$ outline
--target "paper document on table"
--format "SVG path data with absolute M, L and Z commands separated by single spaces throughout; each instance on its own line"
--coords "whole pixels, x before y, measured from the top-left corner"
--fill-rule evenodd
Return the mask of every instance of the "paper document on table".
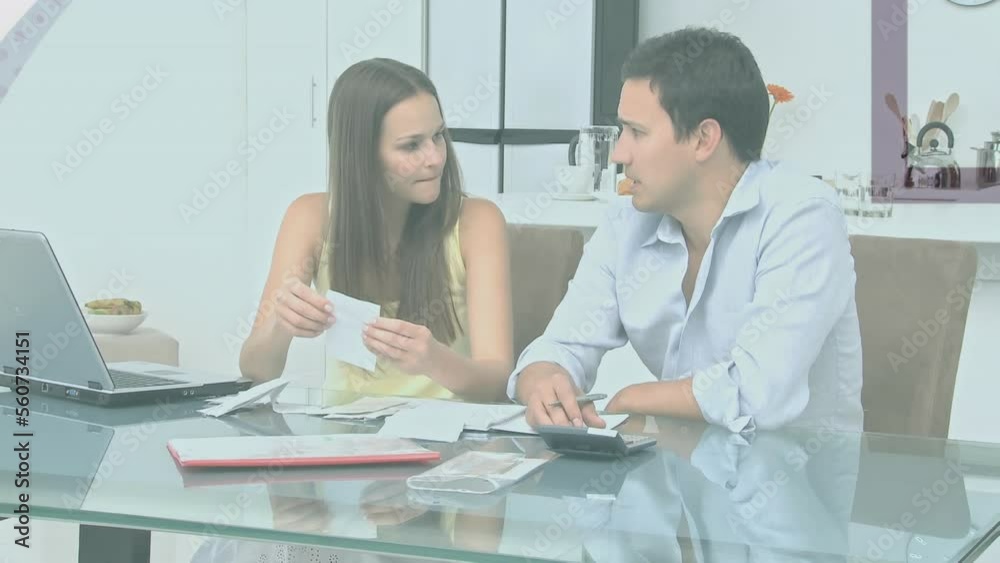
M 219 417 L 239 409 L 257 404 L 261 401 L 271 402 L 290 381 L 279 378 L 255 386 L 231 396 L 225 398 L 217 404 L 198 411 L 209 416 Z
M 291 403 L 283 403 L 275 401 L 272 405 L 274 412 L 280 414 L 289 414 L 322 415 L 326 407 L 315 405 L 307 405 Z
M 507 423 L 518 418 L 523 418 L 526 407 L 522 405 L 512 404 L 477 404 L 467 403 L 469 413 L 464 417 L 466 430 L 485 432 L 498 429 L 500 425 Z
M 393 415 L 404 409 L 410 408 L 419 404 L 420 399 L 387 397 L 365 397 L 351 403 L 327 408 L 322 413 L 326 419 L 337 420 L 371 421 Z
M 326 354 L 328 358 L 333 358 L 369 371 L 375 371 L 376 357 L 364 344 L 362 337 L 364 326 L 378 318 L 380 311 L 380 305 L 356 299 L 332 290 L 327 292 L 327 297 L 333 304 L 336 321 L 326 332 Z
M 500 429 L 502 425 L 523 416 L 525 409 L 524 405 L 508 404 L 484 404 L 442 400 L 423 400 L 417 404 L 393 414 L 386 420 L 383 430 L 387 435 L 416 439 L 455 442 L 464 430 L 486 432 Z
M 524 415 L 510 421 L 494 426 L 491 430 L 503 432 L 534 435 L 538 434 L 528 423 Z M 629 415 L 627 414 L 601 414 L 601 418 L 605 421 L 607 429 L 613 429 L 625 422 Z
M 457 441 L 464 428 L 464 419 L 456 416 L 440 405 L 445 401 L 434 401 L 419 404 L 415 407 L 401 410 L 387 418 L 377 435 L 450 443 Z
M 545 463 L 547 459 L 526 458 L 523 454 L 509 453 L 470 451 L 458 456 L 427 471 L 407 478 L 408 487 L 415 490 L 452 492 L 478 494 L 488 494 L 515 483 Z
M 404 406 L 409 403 L 411 399 L 400 397 L 363 397 L 350 403 L 325 408 L 325 414 L 352 415 L 361 415 L 376 412 L 395 407 Z

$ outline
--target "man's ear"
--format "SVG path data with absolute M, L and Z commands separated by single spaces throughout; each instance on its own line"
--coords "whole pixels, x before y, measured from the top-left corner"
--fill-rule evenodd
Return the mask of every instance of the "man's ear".
M 708 118 L 701 121 L 692 133 L 696 142 L 695 147 L 695 157 L 698 162 L 703 162 L 709 159 L 716 152 L 723 141 L 724 134 L 718 121 L 712 118 Z

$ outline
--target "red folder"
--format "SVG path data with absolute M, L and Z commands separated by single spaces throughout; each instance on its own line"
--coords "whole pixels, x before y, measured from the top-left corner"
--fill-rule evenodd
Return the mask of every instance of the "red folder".
M 244 467 L 309 466 L 380 464 L 436 461 L 440 459 L 440 453 L 423 447 L 410 440 L 366 434 L 335 434 L 312 436 L 253 436 L 173 439 L 168 441 L 167 449 L 181 467 Z

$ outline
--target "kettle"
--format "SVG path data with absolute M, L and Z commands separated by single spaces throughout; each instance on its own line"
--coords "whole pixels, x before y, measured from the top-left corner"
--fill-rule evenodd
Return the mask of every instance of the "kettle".
M 944 123 L 939 121 L 931 121 L 921 128 L 917 136 L 915 150 L 917 154 L 910 157 L 904 182 L 904 188 L 959 189 L 961 185 L 960 168 L 952 153 L 954 146 L 954 136 L 951 129 Z M 948 140 L 947 150 L 939 150 L 939 142 L 933 138 L 929 143 L 929 148 L 924 148 L 924 138 L 927 132 L 940 128 L 946 135 Z
M 992 134 L 992 141 L 985 142 L 983 148 L 972 147 L 977 153 L 977 186 L 981 189 L 996 185 L 1000 185 L 1000 131 L 994 131 Z
M 611 160 L 619 135 L 619 128 L 614 126 L 585 126 L 580 129 L 578 134 L 571 139 L 568 149 L 568 163 L 572 166 L 593 166 L 593 191 L 608 194 L 616 194 L 618 165 Z

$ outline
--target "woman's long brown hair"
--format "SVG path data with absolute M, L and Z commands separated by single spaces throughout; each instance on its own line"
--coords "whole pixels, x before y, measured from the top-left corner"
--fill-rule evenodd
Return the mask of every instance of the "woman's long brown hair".
M 441 110 L 440 99 L 432 82 L 421 70 L 394 60 L 378 58 L 356 63 L 343 72 L 334 85 L 328 109 L 328 131 L 330 162 L 329 200 L 331 208 L 328 241 L 331 288 L 349 296 L 382 304 L 399 298 L 397 318 L 429 327 L 437 340 L 447 344 L 454 341 L 460 328 L 450 290 L 445 241 L 457 224 L 463 195 L 461 174 L 449 135 L 445 131 L 446 157 L 439 197 L 430 204 L 411 204 L 396 255 L 391 255 L 381 200 L 389 190 L 379 148 L 384 116 L 397 104 L 422 92 L 434 96 Z M 396 271 L 400 277 L 401 295 L 388 295 L 386 275 Z

